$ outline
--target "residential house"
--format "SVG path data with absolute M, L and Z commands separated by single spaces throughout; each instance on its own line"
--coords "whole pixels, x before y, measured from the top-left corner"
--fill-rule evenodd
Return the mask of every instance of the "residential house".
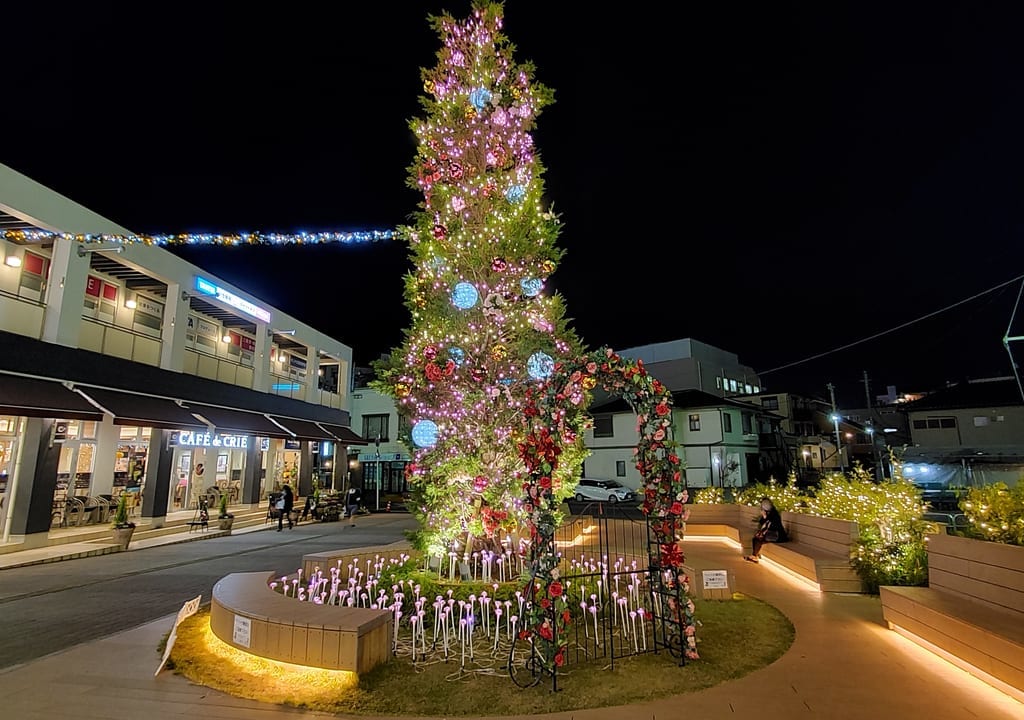
M 673 391 L 673 422 L 688 487 L 741 487 L 756 481 L 767 481 L 771 473 L 768 455 L 762 452 L 761 436 L 777 437 L 777 428 L 782 418 L 749 403 L 722 397 L 696 389 Z M 583 476 L 616 480 L 635 490 L 641 486 L 642 480 L 634 464 L 633 451 L 638 441 L 635 414 L 623 398 L 612 398 L 590 407 L 595 426 L 585 434 L 585 442 L 591 454 L 584 462 Z

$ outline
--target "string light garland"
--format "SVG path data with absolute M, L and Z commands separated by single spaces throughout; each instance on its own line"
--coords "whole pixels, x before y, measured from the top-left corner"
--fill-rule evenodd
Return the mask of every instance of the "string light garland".
M 42 243 L 65 240 L 83 243 L 96 243 L 128 245 L 142 244 L 153 246 L 211 245 L 228 246 L 269 246 L 372 243 L 393 240 L 399 235 L 396 230 L 303 232 L 295 234 L 252 232 L 230 234 L 198 233 L 135 235 L 64 233 L 32 229 L 0 230 L 0 237 L 18 243 Z

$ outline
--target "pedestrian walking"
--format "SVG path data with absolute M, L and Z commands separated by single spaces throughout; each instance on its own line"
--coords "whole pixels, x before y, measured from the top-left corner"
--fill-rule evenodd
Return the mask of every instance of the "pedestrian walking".
M 277 532 L 283 530 L 283 521 L 287 515 L 288 528 L 293 530 L 293 524 L 291 514 L 293 506 L 294 498 L 293 492 L 288 484 L 284 484 L 282 490 L 281 494 L 277 502 L 278 516 L 278 525 Z
M 361 489 L 354 485 L 349 488 L 346 499 L 346 503 L 347 515 L 350 521 L 350 526 L 355 528 L 355 516 L 359 509 L 362 495 Z

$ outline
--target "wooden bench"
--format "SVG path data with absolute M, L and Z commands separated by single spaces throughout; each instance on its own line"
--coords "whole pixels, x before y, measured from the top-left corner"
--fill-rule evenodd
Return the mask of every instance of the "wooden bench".
M 761 555 L 818 584 L 821 591 L 861 593 L 866 591 L 863 580 L 859 577 L 851 563 L 851 559 L 856 550 L 859 534 L 858 524 L 852 521 L 784 511 L 781 515 L 790 539 L 785 543 L 766 543 L 762 548 Z
M 880 591 L 883 617 L 889 627 L 932 650 L 938 648 L 944 656 L 998 689 L 1024 702 L 1024 548 L 936 533 L 928 538 L 929 586 L 925 587 L 881 586 Z
M 791 540 L 785 543 L 766 543 L 762 548 L 762 556 L 817 584 L 820 591 L 865 593 L 866 588 L 850 562 L 856 547 L 859 534 L 857 522 L 784 511 L 781 515 Z M 691 512 L 685 528 L 685 536 L 702 536 L 721 537 L 734 541 L 746 552 L 750 551 L 752 538 L 760 516 L 759 508 L 729 503 L 719 504 L 694 504 L 686 506 Z

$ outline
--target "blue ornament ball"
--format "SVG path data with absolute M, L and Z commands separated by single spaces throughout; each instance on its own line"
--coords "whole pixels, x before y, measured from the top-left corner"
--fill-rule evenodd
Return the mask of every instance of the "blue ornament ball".
M 465 360 L 465 351 L 458 347 L 453 347 L 448 350 L 449 358 L 458 366 L 462 366 Z
M 546 378 L 551 375 L 554 369 L 554 360 L 550 356 L 543 352 L 536 352 L 527 360 L 527 370 L 530 377 L 535 380 L 541 380 Z
M 433 447 L 437 441 L 437 435 L 438 429 L 435 422 L 428 420 L 421 420 L 414 425 L 411 432 L 411 436 L 414 443 L 419 447 Z
M 482 110 L 491 101 L 492 93 L 485 88 L 477 88 L 470 92 L 469 98 L 470 102 L 477 110 Z
M 528 297 L 533 297 L 539 294 L 543 287 L 543 280 L 534 278 L 520 280 L 520 284 L 523 294 Z
M 479 294 L 476 288 L 471 283 L 465 282 L 460 282 L 454 286 L 451 297 L 454 305 L 461 309 L 468 309 L 473 307 L 477 302 L 479 298 Z
M 505 194 L 506 199 L 511 203 L 518 204 L 525 198 L 526 190 L 523 185 L 516 184 L 509 187 Z

